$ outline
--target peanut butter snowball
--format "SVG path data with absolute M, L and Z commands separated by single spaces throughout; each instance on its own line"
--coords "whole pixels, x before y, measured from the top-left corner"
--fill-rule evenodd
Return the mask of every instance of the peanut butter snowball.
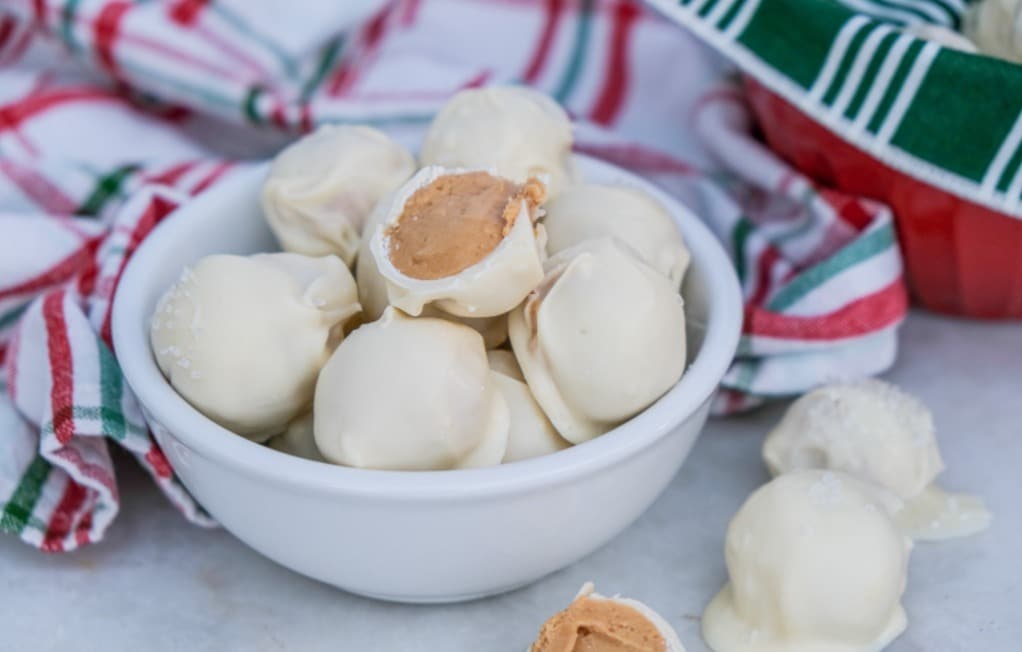
M 280 432 L 311 405 L 317 375 L 341 336 L 342 327 L 360 311 L 355 284 L 348 267 L 336 256 L 316 258 L 287 253 L 248 256 L 214 255 L 201 259 L 192 269 L 185 269 L 177 282 L 161 298 L 151 319 L 150 340 L 157 363 L 176 391 L 206 416 L 238 434 L 260 442 Z
M 675 223 L 667 210 L 648 194 L 640 190 L 620 185 L 582 183 L 568 187 L 546 205 L 546 215 L 542 222 L 547 233 L 549 253 L 553 254 L 579 244 L 588 239 L 602 237 L 615 237 L 631 247 L 645 262 L 671 280 L 675 288 L 679 288 L 690 260 L 690 254 Z
M 672 627 L 658 614 L 638 601 L 618 597 L 608 598 L 595 593 L 592 583 L 587 583 L 568 607 L 552 617 L 543 625 L 537 639 L 530 648 L 530 652 L 686 652 Z
M 284 432 L 271 438 L 267 443 L 270 448 L 286 454 L 316 461 L 325 461 L 315 444 L 313 432 L 313 415 L 310 411 L 291 422 Z
M 285 251 L 316 256 L 335 254 L 350 266 L 353 262 L 366 221 L 379 200 L 395 190 L 415 172 L 415 161 L 410 153 L 383 133 L 368 126 L 325 125 L 286 148 L 275 158 L 262 190 L 262 203 L 267 221 Z
M 441 176 L 428 185 L 416 190 L 405 203 L 401 214 L 387 232 L 389 239 L 389 258 L 396 268 L 409 277 L 430 280 L 447 277 L 456 274 L 477 263 L 490 254 L 510 231 L 520 212 L 520 202 L 527 191 L 510 181 L 481 171 Z M 538 188 L 538 197 L 542 196 L 543 189 Z
M 370 247 L 378 271 L 386 282 L 389 303 L 416 317 L 429 305 L 458 317 L 479 318 L 494 317 L 510 311 L 536 286 L 543 274 L 541 261 L 545 253 L 545 234 L 535 222 L 545 198 L 545 186 L 534 178 L 518 184 L 485 171 L 471 170 L 449 170 L 435 167 L 423 169 L 401 188 L 390 201 L 387 217 L 375 229 Z
M 371 235 L 385 220 L 390 204 L 389 198 L 384 198 L 370 216 L 366 229 L 367 236 L 361 242 L 355 268 L 360 302 L 363 309 L 364 321 L 374 321 L 380 318 L 389 304 L 386 279 L 380 273 L 370 249 Z M 506 315 L 475 318 L 454 316 L 432 306 L 426 306 L 423 310 L 422 316 L 446 319 L 469 326 L 481 334 L 487 350 L 494 349 L 502 345 L 508 339 Z
M 637 257 L 633 250 L 614 238 L 589 239 L 548 259 L 546 276 L 536 289 L 509 316 L 509 336 L 513 349 L 535 398 L 563 438 L 577 444 L 599 436 L 649 406 L 672 387 L 682 375 L 686 362 L 685 318 L 683 300 L 672 282 Z
M 907 620 L 900 602 L 906 583 L 911 541 L 902 534 L 889 515 L 899 500 L 884 489 L 839 472 L 812 470 L 783 475 L 753 493 L 732 520 L 726 534 L 725 557 L 730 581 L 708 606 L 701 621 L 704 640 L 716 652 L 879 652 L 906 629 Z
M 933 416 L 922 402 L 891 384 L 877 379 L 835 384 L 814 390 L 795 401 L 764 442 L 763 457 L 773 475 L 813 468 L 842 471 L 887 488 L 905 502 L 894 518 L 912 538 L 919 540 L 938 540 L 970 535 L 987 528 L 992 518 L 980 499 L 971 495 L 946 493 L 934 483 L 945 467 L 937 443 Z
M 506 452 L 502 461 L 508 463 L 553 453 L 569 447 L 570 443 L 561 438 L 536 401 L 524 379 L 520 367 L 511 352 L 502 350 L 487 351 L 488 361 L 498 386 L 502 392 L 510 410 L 510 427 Z
M 380 320 L 361 326 L 344 340 L 323 368 L 316 387 L 314 410 L 314 436 L 317 447 L 329 462 L 362 468 L 398 470 L 438 470 L 497 465 L 506 451 L 509 423 L 508 407 L 490 372 L 481 336 L 469 327 L 438 319 L 410 317 L 391 307 L 386 310 Z
M 381 199 L 368 218 L 363 237 L 360 242 L 355 267 L 355 276 L 358 288 L 359 300 L 362 306 L 364 315 L 366 321 L 375 321 L 380 318 L 389 304 L 386 281 L 380 272 L 370 249 L 371 239 L 376 230 L 385 220 L 393 198 L 392 195 Z
M 544 179 L 553 197 L 574 180 L 575 174 L 571 153 L 573 141 L 571 122 L 562 108 L 548 96 L 528 88 L 508 86 L 496 86 L 459 92 L 447 103 L 434 120 L 425 136 L 421 152 L 422 165 L 462 168 L 492 169 L 500 175 L 522 184 L 531 176 Z

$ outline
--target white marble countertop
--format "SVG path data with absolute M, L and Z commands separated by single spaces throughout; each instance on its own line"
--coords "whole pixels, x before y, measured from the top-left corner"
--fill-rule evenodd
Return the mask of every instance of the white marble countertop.
M 0 649 L 13 651 L 96 650 L 280 651 L 520 651 L 527 646 L 545 618 L 567 604 L 584 580 L 594 580 L 600 590 L 642 599 L 663 614 L 677 629 L 689 652 L 706 651 L 699 635 L 699 613 L 726 577 L 721 552 L 725 525 L 749 492 L 768 478 L 757 453 L 763 433 L 781 414 L 778 406 L 743 418 L 712 421 L 674 482 L 645 516 L 610 544 L 580 562 L 524 590 L 474 603 L 446 606 L 401 606 L 362 599 L 303 578 L 265 560 L 221 530 L 205 531 L 186 524 L 126 459 L 118 460 L 124 508 L 105 542 L 77 553 L 51 557 L 30 549 L 11 537 L 0 537 L 0 613 L 4 614 Z M 942 480 L 946 488 L 983 494 L 996 517 L 988 533 L 970 539 L 915 547 L 906 600 L 910 629 L 889 648 L 892 652 L 1011 652 L 1022 649 L 1022 413 L 1022 324 L 985 324 L 914 314 L 903 330 L 900 360 L 888 377 L 924 399 L 933 408 L 948 469 Z

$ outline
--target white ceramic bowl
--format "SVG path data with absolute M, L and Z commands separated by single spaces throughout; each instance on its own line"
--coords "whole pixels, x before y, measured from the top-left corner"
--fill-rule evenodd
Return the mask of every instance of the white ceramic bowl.
M 181 209 L 155 230 L 132 258 L 116 294 L 113 319 L 114 344 L 127 380 L 142 404 L 158 442 L 187 488 L 226 529 L 266 557 L 298 572 L 355 593 L 401 602 L 444 602 L 470 599 L 517 588 L 578 560 L 609 541 L 642 514 L 678 471 L 706 420 L 711 399 L 736 350 L 742 317 L 741 297 L 731 263 L 708 229 L 674 200 L 639 178 L 594 159 L 577 157 L 580 172 L 590 181 L 630 183 L 651 193 L 670 209 L 693 254 L 683 291 L 687 306 L 690 365 L 679 383 L 647 410 L 609 433 L 556 454 L 492 468 L 435 472 L 399 472 L 352 469 L 291 457 L 246 440 L 213 423 L 178 396 L 158 370 L 148 345 L 149 317 L 159 296 L 179 275 L 183 267 L 213 253 L 252 253 L 277 249 L 259 208 L 258 189 L 267 169 L 264 165 L 239 173 Z

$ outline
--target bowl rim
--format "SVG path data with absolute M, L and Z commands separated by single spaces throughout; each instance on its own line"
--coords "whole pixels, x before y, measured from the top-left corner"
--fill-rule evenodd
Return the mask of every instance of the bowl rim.
M 492 467 L 443 471 L 394 471 L 351 468 L 287 455 L 241 437 L 212 421 L 180 397 L 159 370 L 151 353 L 147 327 L 139 328 L 139 320 L 148 325 L 149 315 L 139 315 L 151 286 L 146 271 L 151 259 L 160 259 L 179 242 L 186 241 L 193 225 L 206 220 L 206 206 L 217 205 L 219 196 L 237 192 L 239 186 L 253 185 L 266 174 L 269 163 L 255 164 L 236 171 L 207 192 L 182 206 L 155 228 L 130 258 L 114 296 L 112 323 L 113 342 L 124 377 L 144 409 L 180 443 L 207 458 L 241 473 L 296 489 L 413 501 L 447 498 L 480 499 L 499 494 L 529 492 L 598 471 L 641 452 L 687 420 L 713 395 L 731 362 L 738 345 L 743 317 L 742 293 L 731 261 L 719 241 L 693 212 L 658 187 L 624 169 L 591 157 L 575 154 L 576 163 L 597 172 L 595 183 L 605 182 L 604 177 L 647 191 L 665 206 L 680 229 L 691 254 L 691 266 L 705 270 L 708 310 L 702 347 L 677 384 L 644 411 L 602 436 L 556 453 Z

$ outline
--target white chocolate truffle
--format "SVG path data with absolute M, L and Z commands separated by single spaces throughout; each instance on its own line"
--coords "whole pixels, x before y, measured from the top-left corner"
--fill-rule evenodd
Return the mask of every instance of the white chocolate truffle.
M 524 383 L 526 382 L 520 366 L 512 351 L 502 350 L 487 350 L 487 356 L 489 365 L 492 371 L 517 381 Z
M 506 400 L 510 411 L 510 427 L 506 451 L 502 461 L 508 463 L 553 453 L 569 447 L 570 443 L 561 438 L 536 401 L 524 379 L 520 367 L 511 352 L 500 350 L 487 351 L 487 357 L 496 381 Z
M 804 395 L 791 405 L 782 420 L 765 439 L 762 456 L 773 475 L 809 468 L 830 469 L 845 472 L 887 488 L 905 501 L 905 510 L 895 520 L 905 525 L 910 535 L 919 539 L 941 539 L 975 533 L 988 525 L 990 517 L 977 498 L 961 495 L 948 495 L 932 487 L 944 467 L 936 438 L 932 415 L 924 404 L 891 384 L 876 379 L 826 386 Z
M 488 367 L 482 339 L 473 329 L 444 320 L 410 317 L 393 308 L 388 308 L 380 320 L 359 327 L 341 343 L 321 372 L 315 391 L 314 433 L 317 446 L 325 458 L 334 463 L 363 468 L 399 470 L 438 470 L 499 464 L 505 452 L 509 427 L 508 407 Z
M 588 239 L 608 236 L 617 238 L 631 247 L 649 265 L 670 279 L 676 288 L 680 288 L 682 279 L 690 260 L 690 254 L 675 223 L 665 208 L 645 192 L 625 186 L 584 183 L 567 187 L 547 204 L 545 217 L 542 222 L 546 230 L 548 251 L 552 254 L 574 246 Z
M 383 133 L 368 126 L 325 125 L 280 152 L 274 160 L 261 192 L 265 217 L 284 250 L 314 256 L 337 254 L 349 266 L 354 259 L 365 222 L 378 201 L 398 187 L 415 172 L 415 162 L 410 153 Z
M 379 319 L 389 304 L 386 280 L 380 273 L 370 247 L 372 236 L 378 227 L 382 225 L 386 218 L 393 199 L 392 194 L 382 199 L 373 210 L 367 222 L 363 237 L 360 242 L 355 267 L 355 276 L 358 288 L 359 300 L 361 304 L 366 321 L 375 321 Z
M 547 275 L 534 292 L 509 317 L 509 333 L 511 344 L 533 394 L 563 438 L 575 444 L 594 438 L 648 407 L 680 379 L 686 363 L 685 317 L 682 299 L 672 282 L 639 259 L 627 246 L 612 238 L 590 240 L 555 255 L 546 263 Z
M 940 474 L 944 466 L 936 441 L 934 422 L 928 409 L 918 400 L 886 382 L 871 379 L 857 382 L 836 384 L 813 390 L 792 403 L 779 424 L 770 432 L 764 443 L 763 456 L 767 466 L 773 475 L 809 468 L 823 468 L 843 471 L 888 488 L 904 500 L 917 495 Z
M 646 605 L 636 600 L 618 596 L 608 597 L 596 593 L 594 585 L 590 582 L 583 586 L 572 603 L 564 610 L 556 614 L 545 622 L 536 640 L 529 648 L 529 652 L 686 652 L 676 632 L 664 618 Z
M 726 535 L 725 556 L 730 581 L 708 606 L 702 620 L 703 637 L 715 652 L 877 652 L 904 631 L 907 621 L 900 600 L 905 588 L 911 543 L 894 524 L 889 513 L 899 499 L 883 489 L 838 472 L 811 470 L 781 476 L 753 493 L 732 520 Z
M 575 175 L 571 153 L 573 139 L 571 122 L 563 109 L 551 97 L 525 87 L 496 86 L 461 91 L 448 102 L 433 121 L 424 139 L 421 151 L 422 164 L 449 167 L 492 169 L 497 173 L 521 183 L 532 177 L 542 178 L 547 184 L 552 197 L 574 180 Z
M 959 32 L 953 30 L 943 26 L 923 22 L 906 27 L 905 32 L 917 38 L 934 42 L 951 49 L 969 53 L 974 53 L 978 51 L 975 44 Z
M 447 320 L 470 327 L 483 337 L 485 347 L 488 351 L 499 347 L 507 341 L 508 335 L 506 313 L 492 317 L 472 318 L 455 316 L 431 306 L 425 306 L 421 316 Z
M 177 282 L 160 299 L 151 322 L 151 343 L 157 363 L 176 391 L 214 422 L 258 442 L 283 431 L 287 424 L 310 406 L 317 375 L 337 340 L 346 321 L 359 312 L 355 283 L 347 267 L 335 256 L 312 258 L 295 254 L 281 253 L 250 256 L 216 255 L 203 258 L 190 270 L 186 268 Z
M 315 461 L 325 461 L 315 444 L 313 430 L 313 415 L 310 411 L 291 422 L 283 433 L 275 436 L 267 442 L 267 446 L 283 453 Z
M 375 229 L 370 247 L 378 270 L 385 280 L 390 304 L 414 316 L 421 315 L 428 304 L 457 317 L 482 318 L 502 315 L 516 306 L 542 280 L 545 237 L 542 227 L 534 224 L 546 195 L 543 184 L 532 178 L 521 185 L 483 171 L 453 170 L 433 167 L 421 170 L 394 195 L 384 222 Z
M 1022 0 L 981 0 L 971 5 L 964 17 L 963 30 L 966 37 L 973 42 L 981 53 L 1022 64 Z
M 503 314 L 492 317 L 474 318 L 453 316 L 430 308 L 424 312 L 425 316 L 430 316 L 447 319 L 466 325 L 475 330 L 483 337 L 486 350 L 496 349 L 505 343 L 508 338 L 508 325 L 507 315 Z
M 359 292 L 359 299 L 363 309 L 363 315 L 366 321 L 374 321 L 380 318 L 389 304 L 386 279 L 381 274 L 370 249 L 371 237 L 365 237 L 361 242 L 356 263 L 356 280 Z M 507 340 L 507 319 L 505 314 L 492 317 L 457 317 L 432 306 L 427 306 L 423 308 L 422 316 L 446 319 L 469 326 L 482 335 L 487 350 L 497 348 Z M 390 199 L 383 199 L 377 206 L 370 217 L 366 233 L 371 234 L 383 223 L 390 205 Z
M 364 310 L 365 321 L 373 321 L 380 318 L 388 305 L 386 290 L 386 282 L 380 274 L 371 255 L 364 259 L 360 252 L 357 265 L 360 302 L 364 301 L 363 306 L 370 306 Z M 459 317 L 451 315 L 431 306 L 425 306 L 421 316 L 444 319 L 468 326 L 478 332 L 483 337 L 486 350 L 494 349 L 506 342 L 508 337 L 507 316 L 502 314 L 494 317 L 476 318 Z

